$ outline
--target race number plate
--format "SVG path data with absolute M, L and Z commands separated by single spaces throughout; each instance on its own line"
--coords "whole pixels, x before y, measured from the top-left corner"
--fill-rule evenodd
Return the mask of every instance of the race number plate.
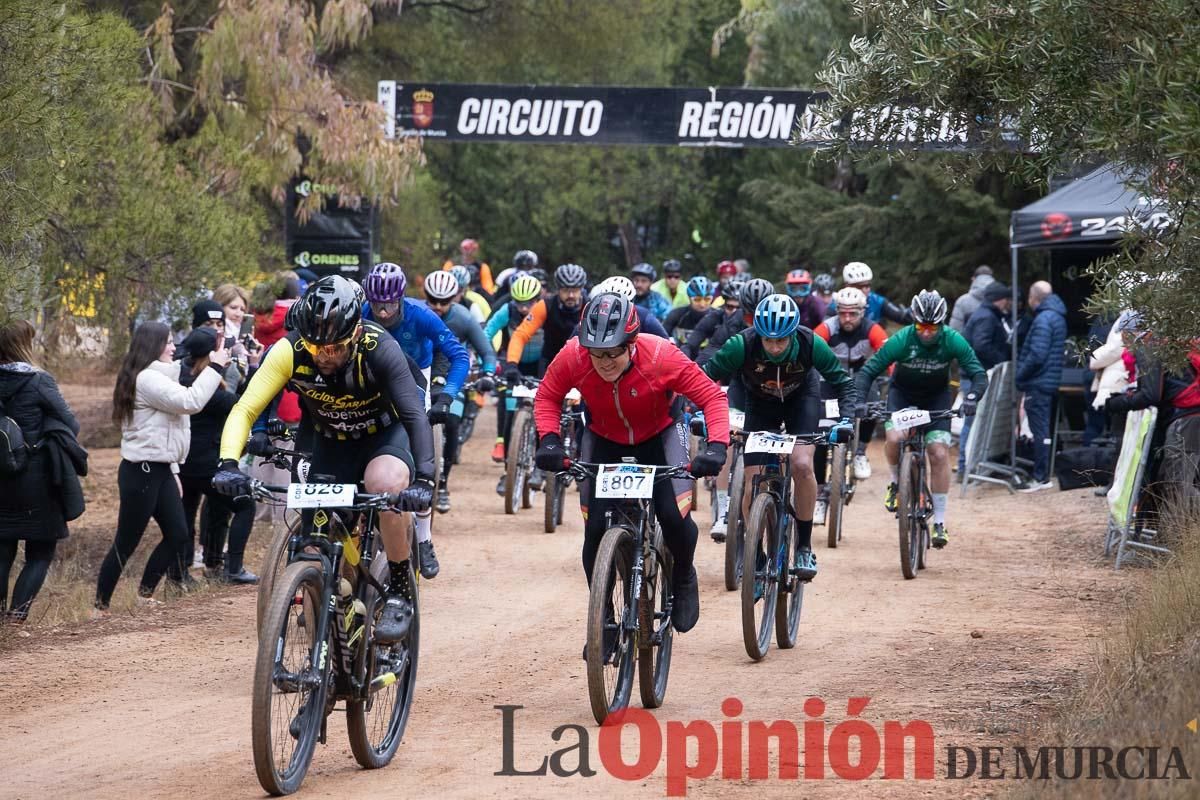
M 511 397 L 518 399 L 533 399 L 536 394 L 536 390 L 535 390 L 523 385 L 519 385 L 511 388 Z
M 742 411 L 731 409 L 729 411 L 729 422 L 732 430 L 743 430 L 745 419 L 745 413 Z
M 333 484 L 291 483 L 288 488 L 287 499 L 287 507 L 293 509 L 344 507 L 353 505 L 357 488 L 355 484 Z
M 746 454 L 763 453 L 783 455 L 791 454 L 795 446 L 795 438 L 788 435 L 761 431 L 752 433 L 747 439 L 745 449 Z
M 931 419 L 930 414 L 927 410 L 910 408 L 896 411 L 891 415 L 891 419 L 893 430 L 902 431 L 930 423 Z
M 839 419 L 839 401 L 836 399 L 828 399 L 824 401 L 825 405 L 825 418 L 832 419 Z
M 653 497 L 655 468 L 632 464 L 606 464 L 600 466 L 597 477 L 595 494 L 597 498 L 614 499 L 649 499 Z

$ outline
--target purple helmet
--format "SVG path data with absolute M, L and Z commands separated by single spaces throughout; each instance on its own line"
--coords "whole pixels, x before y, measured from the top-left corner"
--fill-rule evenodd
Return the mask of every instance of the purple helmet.
M 364 281 L 363 287 L 368 301 L 374 303 L 389 303 L 400 302 L 405 294 L 406 280 L 403 270 L 399 265 L 389 262 L 383 262 L 374 266 Z

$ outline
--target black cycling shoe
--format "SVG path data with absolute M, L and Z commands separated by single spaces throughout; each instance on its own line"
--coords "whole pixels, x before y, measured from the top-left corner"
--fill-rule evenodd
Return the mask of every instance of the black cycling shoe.
M 419 570 L 422 577 L 428 579 L 433 579 L 439 574 L 440 566 L 431 540 L 418 543 L 419 560 L 420 560 Z
M 530 473 L 529 484 L 530 488 L 535 491 L 542 491 L 545 484 L 545 472 L 542 470 L 535 467 Z
M 412 603 L 404 597 L 397 595 L 391 595 L 386 600 L 381 617 L 374 630 L 373 636 L 376 642 L 387 644 L 401 641 L 405 639 L 411 627 L 414 611 Z
M 619 630 L 615 625 L 611 627 L 606 626 L 604 633 L 604 644 L 602 656 L 602 663 L 609 663 L 615 653 L 619 640 Z M 582 657 L 586 662 L 587 656 L 587 644 L 585 643 L 583 651 Z
M 311 704 L 306 703 L 298 712 L 289 725 L 289 734 L 293 739 L 298 740 L 301 734 L 305 724 L 305 716 Z
M 672 615 L 672 624 L 675 630 L 681 633 L 685 633 L 693 628 L 698 620 L 699 612 L 699 600 L 697 574 L 693 565 L 689 570 L 687 574 L 675 580 L 675 584 L 673 588 L 674 600 Z

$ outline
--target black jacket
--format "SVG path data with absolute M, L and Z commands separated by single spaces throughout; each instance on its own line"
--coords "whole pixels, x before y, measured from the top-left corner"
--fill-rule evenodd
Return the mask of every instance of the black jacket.
M 187 459 L 180 467 L 180 475 L 199 478 L 210 478 L 217 472 L 220 441 L 226 419 L 238 399 L 234 393 L 219 387 L 202 410 L 190 418 L 191 443 Z M 180 376 L 180 384 L 190 386 L 195 379 L 192 373 L 193 361 L 184 358 Z
M 964 335 L 979 359 L 984 369 L 990 369 L 997 364 L 1011 360 L 1011 351 L 1008 332 L 1004 324 L 1005 314 L 991 302 L 984 302 L 973 312 L 964 329 Z
M 20 426 L 31 451 L 27 466 L 19 475 L 0 477 L 0 540 L 57 540 L 68 536 L 66 521 L 81 512 L 82 494 L 78 480 L 78 469 L 73 476 L 67 466 L 73 459 L 51 442 L 58 436 L 76 437 L 79 424 L 60 393 L 54 378 L 47 373 L 22 365 L 0 365 L 0 401 L 8 415 Z

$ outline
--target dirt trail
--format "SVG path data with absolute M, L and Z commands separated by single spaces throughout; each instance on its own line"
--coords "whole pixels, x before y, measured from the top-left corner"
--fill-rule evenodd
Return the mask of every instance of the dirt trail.
M 845 717 L 848 697 L 871 697 L 863 718 L 880 727 L 884 720 L 927 720 L 937 733 L 937 779 L 844 781 L 691 781 L 688 796 L 983 797 L 997 786 L 945 780 L 945 746 L 999 744 L 1074 683 L 1129 572 L 1116 575 L 1097 556 L 1104 508 L 1090 491 L 1013 495 L 987 488 L 950 501 L 951 547 L 931 554 L 931 567 L 912 582 L 900 576 L 894 520 L 882 510 L 882 452 L 874 452 L 875 472 L 848 510 L 846 540 L 835 552 L 823 547 L 823 528 L 814 535 L 822 572 L 806 594 L 799 647 L 751 663 L 741 644 L 738 596 L 722 588 L 721 550 L 706 537 L 708 509 L 699 511 L 702 617 L 695 631 L 677 638 L 666 703 L 655 715 L 660 720 L 722 722 L 721 700 L 734 695 L 745 705 L 740 720 L 806 720 L 802 703 L 812 695 L 827 701 L 827 732 Z M 541 533 L 541 496 L 532 510 L 507 518 L 493 489 L 497 469 L 486 461 L 492 438 L 481 430 L 453 475 L 454 510 L 435 527 L 443 575 L 424 585 L 419 692 L 404 743 L 391 767 L 370 773 L 356 768 L 339 714 L 330 719 L 330 744 L 319 749 L 301 793 L 310 797 L 450 797 L 665 796 L 665 761 L 644 781 L 626 783 L 606 775 L 597 755 L 598 733 L 588 707 L 581 649 L 587 596 L 578 559 L 582 527 L 576 510 L 556 535 Z M 60 637 L 37 636 L 26 650 L 0 654 L 0 797 L 262 797 L 251 763 L 249 694 L 255 647 L 253 591 L 239 590 L 179 603 Z M 588 729 L 593 777 L 503 777 L 501 704 L 522 705 L 515 723 L 515 766 L 528 771 L 550 752 L 576 742 L 570 731 L 559 744 L 550 739 L 552 730 L 570 722 Z

